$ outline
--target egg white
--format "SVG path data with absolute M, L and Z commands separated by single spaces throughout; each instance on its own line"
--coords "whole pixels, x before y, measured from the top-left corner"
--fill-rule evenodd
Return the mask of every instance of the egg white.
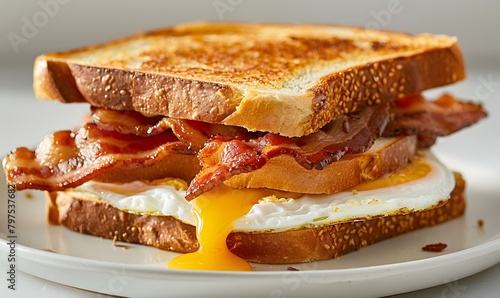
M 451 192 L 455 186 L 454 174 L 431 153 L 426 151 L 424 158 L 431 167 L 431 171 L 425 177 L 395 186 L 356 192 L 348 191 L 326 195 L 305 195 L 297 199 L 291 199 L 278 201 L 264 201 L 253 206 L 249 213 L 234 222 L 234 230 L 239 231 L 280 231 L 305 227 L 319 226 L 342 222 L 423 210 L 432 208 L 449 198 Z M 121 210 L 137 214 L 142 214 L 172 216 L 188 224 L 195 225 L 195 221 L 191 212 L 192 204 L 184 199 L 184 191 L 167 185 L 151 186 L 139 181 L 119 185 L 90 181 L 70 191 L 83 192 L 105 201 Z

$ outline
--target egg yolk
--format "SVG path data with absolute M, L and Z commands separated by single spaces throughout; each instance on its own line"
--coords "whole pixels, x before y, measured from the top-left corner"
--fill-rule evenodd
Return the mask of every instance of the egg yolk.
M 274 194 L 271 191 L 259 189 L 234 189 L 223 185 L 213 190 L 202 195 L 193 200 L 193 212 L 196 222 L 196 234 L 200 246 L 197 252 L 182 255 L 174 259 L 168 264 L 168 268 L 184 269 L 207 270 L 250 271 L 251 267 L 246 261 L 235 255 L 230 252 L 226 245 L 226 239 L 233 229 L 233 222 L 240 217 L 248 213 L 253 205 L 257 203 L 259 199 Z
M 230 252 L 226 244 L 227 237 L 233 230 L 233 224 L 235 220 L 249 212 L 253 205 L 261 199 L 269 196 L 286 197 L 300 197 L 296 194 L 260 189 L 235 189 L 222 185 L 215 189 L 203 194 L 192 201 L 194 215 L 196 223 L 196 234 L 200 246 L 196 252 L 182 255 L 175 258 L 166 266 L 169 268 L 182 269 L 205 270 L 250 271 L 251 267 L 246 261 Z M 425 177 L 432 169 L 428 163 L 421 159 L 416 159 L 412 163 L 384 178 L 359 184 L 352 190 L 360 191 L 377 189 L 405 183 Z
M 415 159 L 408 165 L 384 178 L 380 178 L 376 180 L 364 182 L 351 189 L 358 191 L 362 191 L 378 189 L 397 185 L 413 181 L 419 179 L 423 178 L 431 172 L 432 168 L 425 160 L 421 159 Z

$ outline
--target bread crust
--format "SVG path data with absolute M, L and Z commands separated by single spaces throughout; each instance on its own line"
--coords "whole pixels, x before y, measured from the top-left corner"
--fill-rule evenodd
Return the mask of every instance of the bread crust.
M 267 131 L 291 137 L 306 135 L 318 130 L 336 116 L 356 111 L 365 106 L 415 94 L 427 89 L 452 83 L 464 79 L 465 73 L 462 55 L 454 37 L 423 35 L 413 36 L 402 34 L 336 26 L 221 23 L 202 23 L 185 25 L 136 35 L 101 45 L 68 52 L 43 55 L 36 59 L 34 69 L 34 89 L 37 97 L 68 102 L 88 102 L 95 106 L 121 110 L 134 110 L 148 114 L 157 114 L 175 118 L 189 119 L 244 127 L 252 131 Z M 134 43 L 142 43 L 147 49 L 141 52 Z
M 418 229 L 442 223 L 462 215 L 465 210 L 465 183 L 460 174 L 455 172 L 456 185 L 448 201 L 441 206 L 432 209 L 404 215 L 398 215 L 337 224 L 313 228 L 305 228 L 274 233 L 258 232 L 254 233 L 232 232 L 227 239 L 228 248 L 235 254 L 249 261 L 260 263 L 279 264 L 288 264 L 336 258 L 376 242 Z M 194 226 L 188 225 L 168 216 L 153 216 L 135 215 L 121 211 L 101 201 L 77 199 L 64 192 L 47 193 L 47 209 L 49 222 L 63 225 L 74 231 L 127 242 L 149 245 L 162 249 L 183 252 L 192 252 L 198 249 Z

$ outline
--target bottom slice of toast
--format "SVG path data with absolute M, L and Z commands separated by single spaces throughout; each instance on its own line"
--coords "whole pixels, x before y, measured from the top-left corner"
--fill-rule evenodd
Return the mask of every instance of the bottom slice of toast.
M 441 206 L 432 209 L 404 215 L 397 215 L 335 224 L 326 226 L 270 233 L 260 232 L 251 233 L 233 232 L 227 237 L 227 247 L 235 254 L 249 261 L 260 263 L 277 264 L 289 264 L 336 258 L 340 256 L 377 242 L 418 229 L 439 224 L 463 215 L 465 211 L 465 182 L 460 173 L 455 173 L 456 185 L 448 201 Z M 198 249 L 198 243 L 196 239 L 195 227 L 181 222 L 173 217 L 165 216 L 138 215 L 120 211 L 104 201 L 77 199 L 64 192 L 52 192 L 47 194 L 47 208 L 49 223 L 60 224 L 74 231 L 131 243 L 137 243 L 156 247 L 161 249 L 182 252 L 192 252 Z

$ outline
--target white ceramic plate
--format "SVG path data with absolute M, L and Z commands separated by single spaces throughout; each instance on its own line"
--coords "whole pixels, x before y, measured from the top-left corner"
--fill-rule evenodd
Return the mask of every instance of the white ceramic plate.
M 35 191 L 18 192 L 16 209 L 17 265 L 20 270 L 45 279 L 88 290 L 108 294 L 138 297 L 169 296 L 173 297 L 196 296 L 233 297 L 235 292 L 245 296 L 286 297 L 300 297 L 333 293 L 343 297 L 382 296 L 411 291 L 446 283 L 474 274 L 500 262 L 500 200 L 498 200 L 500 175 L 497 170 L 448 156 L 445 162 L 467 168 L 466 177 L 469 187 L 467 193 L 471 199 L 465 216 L 439 226 L 418 231 L 373 245 L 335 260 L 317 262 L 292 266 L 301 271 L 288 271 L 286 265 L 254 265 L 254 272 L 178 271 L 165 269 L 165 264 L 177 254 L 142 246 L 119 243 L 128 247 L 113 246 L 112 241 L 76 233 L 59 226 L 50 226 L 45 219 L 43 193 Z M 444 241 L 449 247 L 441 253 L 432 253 L 421 251 L 423 245 Z M 6 250 L 6 225 L 0 225 L 1 250 Z M 7 193 L 6 186 L 1 184 L 0 193 L 3 200 Z M 7 212 L 0 212 L 0 222 L 6 222 Z M 480 219 L 485 222 L 481 229 L 477 223 Z

